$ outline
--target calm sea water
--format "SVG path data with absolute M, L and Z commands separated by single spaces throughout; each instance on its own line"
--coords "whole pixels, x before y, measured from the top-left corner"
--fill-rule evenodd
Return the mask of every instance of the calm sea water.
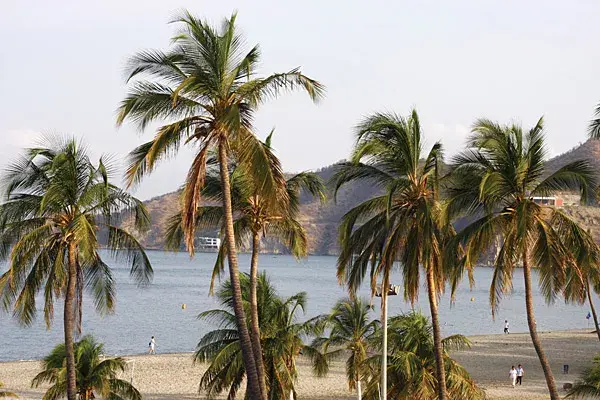
M 117 300 L 115 313 L 104 317 L 95 313 L 90 297 L 84 299 L 83 334 L 89 333 L 105 344 L 106 354 L 135 354 L 145 352 L 151 335 L 156 336 L 157 352 L 165 353 L 193 351 L 201 336 L 215 327 L 195 318 L 200 312 L 219 307 L 215 299 L 208 296 L 209 280 L 216 254 L 197 254 L 193 260 L 183 253 L 170 253 L 154 251 L 149 253 L 155 272 L 152 286 L 140 290 L 129 278 L 129 271 L 125 264 L 111 263 L 117 283 Z M 492 319 L 488 301 L 488 290 L 492 275 L 492 269 L 481 267 L 475 271 L 476 287 L 471 291 L 464 281 L 451 307 L 448 294 L 442 298 L 440 315 L 444 334 L 460 333 L 469 335 L 476 334 L 502 333 L 504 319 L 509 319 L 512 332 L 527 331 L 524 309 L 524 284 L 521 270 L 516 270 L 513 293 L 502 301 L 496 320 Z M 344 289 L 338 285 L 335 275 L 336 257 L 311 256 L 299 262 L 289 256 L 261 255 L 259 267 L 267 273 L 282 295 L 289 295 L 302 291 L 308 292 L 307 318 L 327 312 L 337 299 L 345 295 Z M 62 341 L 62 305 L 57 304 L 55 325 L 47 331 L 41 311 L 33 327 L 23 328 L 8 314 L 0 314 L 0 361 L 42 358 L 55 345 Z M 562 330 L 588 327 L 585 317 L 589 309 L 585 306 L 565 305 L 562 301 L 548 307 L 541 296 L 536 292 L 535 308 L 539 330 Z M 403 302 L 402 296 L 390 297 L 390 315 L 411 310 L 411 305 Z M 428 314 L 428 306 L 426 294 L 424 290 L 416 307 Z M 249 255 L 240 254 L 240 267 L 242 271 L 248 271 Z M 392 283 L 398 284 L 400 277 L 395 275 Z M 366 286 L 363 291 L 368 298 L 369 292 Z M 186 310 L 182 310 L 182 304 L 187 304 Z M 7 268 L 0 265 L 0 272 Z

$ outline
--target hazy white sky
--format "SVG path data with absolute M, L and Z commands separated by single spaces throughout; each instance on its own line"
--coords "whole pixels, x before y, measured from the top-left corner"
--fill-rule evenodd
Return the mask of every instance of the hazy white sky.
M 374 111 L 394 111 L 405 115 L 412 105 L 418 108 L 429 145 L 441 139 L 450 155 L 460 149 L 473 121 L 482 116 L 505 122 L 516 120 L 528 125 L 545 114 L 550 155 L 559 154 L 585 140 L 587 123 L 600 96 L 600 54 L 598 50 L 600 2 L 596 0 L 566 1 L 341 1 L 330 0 L 293 2 L 259 0 L 247 1 L 170 1 L 158 0 L 48 1 L 0 1 L 0 163 L 15 156 L 19 148 L 28 145 L 41 131 L 82 136 L 96 154 L 110 153 L 122 160 L 129 150 L 152 136 L 151 130 L 141 136 L 130 126 L 115 129 L 115 109 L 124 95 L 123 68 L 126 58 L 142 48 L 167 48 L 174 27 L 167 24 L 173 14 L 184 7 L 217 23 L 237 8 L 239 24 L 250 44 L 261 43 L 264 73 L 279 72 L 301 65 L 303 72 L 327 85 L 327 98 L 317 107 L 303 94 L 285 96 L 266 105 L 258 112 L 257 129 L 262 137 L 275 125 L 274 145 L 287 171 L 314 169 L 347 157 L 353 141 L 352 128 L 362 116 Z M 183 180 L 191 155 L 185 151 L 176 159 L 164 164 L 136 190 L 140 197 L 147 198 L 177 189 Z

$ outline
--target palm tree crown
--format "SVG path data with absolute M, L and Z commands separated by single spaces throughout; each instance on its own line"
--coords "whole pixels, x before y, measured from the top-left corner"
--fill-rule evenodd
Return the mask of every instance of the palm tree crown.
M 235 214 L 234 225 L 237 246 L 242 246 L 262 236 L 275 238 L 285 245 L 294 256 L 303 257 L 307 255 L 308 240 L 304 229 L 297 219 L 299 215 L 300 197 L 304 191 L 324 201 L 325 197 L 325 188 L 320 178 L 313 172 L 302 172 L 294 175 L 283 181 L 283 189 L 288 195 L 283 198 L 267 199 L 268 193 L 264 194 L 251 175 L 243 165 L 232 161 L 230 175 L 232 208 Z M 216 163 L 211 158 L 209 162 L 204 186 L 201 195 L 210 204 L 221 204 L 223 197 L 221 179 Z M 217 205 L 204 205 L 197 208 L 196 229 L 220 229 L 223 233 L 224 212 L 222 207 Z M 181 211 L 170 218 L 166 231 L 166 239 L 167 247 L 174 250 L 179 249 L 184 238 Z M 227 253 L 227 244 L 224 240 L 220 246 L 213 273 L 210 289 L 212 294 L 216 278 L 223 272 Z M 272 169 L 279 169 L 279 162 L 271 151 L 269 143 L 271 135 L 263 146 Z
M 74 262 L 77 293 L 74 307 L 80 330 L 82 291 L 86 288 L 91 292 L 98 312 L 112 311 L 115 300 L 115 286 L 110 268 L 101 258 L 98 231 L 106 232 L 108 248 L 118 257 L 123 257 L 131 263 L 131 276 L 141 285 L 148 285 L 153 275 L 151 264 L 142 247 L 132 234 L 118 227 L 119 220 L 133 214 L 137 230 L 145 230 L 149 224 L 149 218 L 143 203 L 110 183 L 112 167 L 103 158 L 95 166 L 87 156 L 85 147 L 73 139 L 48 138 L 45 142 L 48 146 L 29 149 L 21 158 L 9 167 L 3 179 L 5 200 L 0 206 L 0 259 L 8 260 L 9 270 L 0 277 L 0 299 L 5 309 L 14 304 L 14 314 L 23 324 L 31 324 L 36 314 L 36 292 L 44 292 L 44 312 L 46 324 L 50 325 L 54 315 L 54 300 L 66 294 L 70 260 Z M 71 258 L 70 250 L 75 250 L 75 258 Z
M 503 239 L 496 260 L 490 295 L 490 303 L 494 312 L 497 308 L 499 299 L 511 287 L 512 271 L 526 249 L 531 256 L 531 260 L 540 273 L 540 287 L 548 300 L 552 300 L 564 287 L 568 267 L 577 265 L 574 255 L 593 243 L 589 235 L 559 208 L 538 204 L 533 198 L 549 196 L 558 191 L 579 190 L 583 200 L 587 200 L 596 184 L 593 169 L 589 163 L 583 160 L 570 163 L 549 175 L 544 168 L 545 153 L 543 119 L 526 133 L 519 125 L 502 126 L 488 120 L 483 119 L 476 122 L 468 144 L 470 148 L 454 158 L 450 182 L 447 186 L 449 198 L 447 215 L 480 214 L 479 218 L 458 234 L 456 239 L 464 243 L 466 265 L 474 265 L 482 252 L 493 244 L 498 235 Z M 457 247 L 447 247 L 453 251 Z M 589 254 L 594 250 L 588 248 Z
M 86 335 L 79 342 L 75 343 L 75 361 L 77 373 L 77 392 L 79 400 L 90 400 L 99 396 L 105 399 L 141 400 L 142 396 L 137 389 L 128 382 L 117 378 L 118 374 L 125 371 L 127 365 L 125 360 L 121 357 L 105 359 L 101 361 L 100 358 L 103 353 L 103 345 L 96 342 L 92 336 Z M 32 388 L 47 383 L 52 384 L 42 399 L 46 400 L 54 400 L 64 397 L 66 390 L 66 375 L 65 366 L 66 350 L 63 343 L 54 348 L 50 354 L 43 361 L 43 371 L 34 377 L 32 381 Z
M 182 143 L 197 146 L 198 150 L 187 177 L 185 186 L 182 218 L 187 248 L 192 252 L 196 211 L 204 181 L 206 159 L 210 149 L 222 144 L 240 161 L 254 167 L 247 170 L 253 173 L 253 179 L 267 191 L 285 198 L 285 192 L 280 192 L 270 171 L 259 168 L 269 163 L 260 162 L 265 156 L 262 151 L 261 145 L 252 132 L 253 114 L 257 107 L 269 98 L 276 97 L 283 91 L 301 88 L 315 101 L 321 98 L 324 90 L 322 85 L 300 73 L 297 68 L 284 73 L 278 73 L 263 78 L 256 75 L 261 53 L 258 45 L 245 52 L 244 39 L 236 30 L 236 14 L 224 21 L 220 28 L 214 28 L 208 23 L 185 12 L 174 20 L 183 27 L 173 38 L 173 46 L 169 51 L 149 50 L 141 52 L 131 59 L 128 66 L 128 80 L 131 90 L 119 107 L 118 124 L 128 119 L 136 123 L 141 130 L 145 129 L 151 121 L 170 121 L 158 129 L 154 139 L 141 145 L 131 153 L 131 162 L 126 175 L 130 185 L 136 183 L 146 174 L 152 171 L 158 162 L 176 153 Z

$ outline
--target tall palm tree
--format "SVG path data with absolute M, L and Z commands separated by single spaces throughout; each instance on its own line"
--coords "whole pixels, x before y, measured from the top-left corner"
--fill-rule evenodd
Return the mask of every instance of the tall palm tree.
M 375 186 L 382 193 L 357 206 L 344 215 L 340 228 L 341 253 L 338 259 L 338 278 L 347 284 L 350 291 L 355 293 L 370 267 L 371 289 L 375 293 L 377 276 L 383 275 L 381 289 L 384 350 L 382 360 L 382 398 L 386 398 L 387 351 L 386 353 L 387 298 L 390 287 L 390 274 L 396 264 L 402 270 L 405 298 L 413 303 L 417 300 L 420 284 L 420 268 L 425 271 L 433 328 L 440 400 L 447 399 L 438 311 L 438 299 L 445 286 L 446 280 L 442 257 L 442 250 L 453 234 L 451 226 L 443 223 L 441 208 L 438 199 L 439 172 L 443 156 L 441 143 L 436 143 L 422 160 L 422 141 L 423 137 L 417 113 L 414 109 L 407 118 L 392 114 L 375 114 L 368 117 L 357 126 L 357 139 L 351 161 L 342 163 L 334 177 L 336 191 L 348 181 L 364 180 Z
M 126 120 L 134 121 L 142 131 L 153 121 L 167 121 L 155 134 L 154 139 L 139 146 L 131 154 L 131 162 L 127 172 L 128 184 L 134 184 L 155 168 L 158 162 L 176 153 L 183 143 L 190 145 L 196 154 L 188 173 L 183 194 L 182 217 L 186 246 L 193 255 L 197 209 L 201 201 L 200 194 L 204 183 L 207 155 L 210 150 L 216 150 L 221 176 L 225 225 L 225 236 L 230 276 L 234 291 L 235 313 L 240 333 L 250 392 L 254 398 L 265 399 L 258 377 L 242 305 L 231 200 L 228 162 L 231 155 L 244 164 L 257 166 L 249 169 L 256 183 L 272 196 L 286 197 L 286 193 L 280 190 L 283 175 L 278 171 L 263 170 L 260 166 L 265 164 L 261 144 L 252 132 L 252 119 L 258 105 L 285 90 L 304 89 L 315 102 L 322 96 L 323 86 L 302 74 L 297 68 L 285 73 L 274 74 L 263 78 L 257 76 L 257 67 L 260 60 L 260 48 L 256 46 L 246 52 L 244 48 L 244 38 L 236 30 L 235 13 L 218 28 L 195 17 L 187 11 L 174 21 L 181 25 L 170 51 L 150 50 L 139 53 L 130 60 L 128 71 L 129 93 L 120 105 L 117 123 L 121 124 Z
M 390 362 L 388 366 L 389 384 L 389 394 L 390 398 L 402 400 L 427 400 L 437 398 L 438 388 L 436 369 L 435 347 L 432 338 L 432 327 L 425 316 L 418 312 L 411 313 L 390 318 L 389 332 L 391 345 L 389 351 Z M 446 382 L 448 397 L 454 400 L 477 400 L 486 398 L 484 392 L 478 387 L 465 369 L 450 357 L 449 351 L 470 348 L 470 343 L 467 338 L 461 335 L 454 335 L 442 339 Z M 379 376 L 381 372 L 380 355 L 376 355 L 366 360 L 365 364 L 372 365 L 373 374 L 367 386 L 365 393 L 365 398 L 375 400 L 379 398 L 378 393 Z M 376 339 L 377 347 L 381 350 L 381 335 L 377 334 Z
M 600 398 L 600 355 L 593 358 L 593 365 L 582 373 L 579 380 L 575 382 L 573 386 L 569 391 L 566 398 L 572 398 L 579 399 L 577 398 L 587 399 Z
M 306 257 L 308 244 L 305 231 L 297 219 L 299 214 L 300 196 L 304 190 L 323 201 L 325 197 L 325 189 L 320 178 L 312 172 L 303 172 L 295 175 L 284 181 L 287 197 L 283 198 L 267 199 L 268 193 L 263 193 L 262 187 L 258 187 L 244 166 L 234 162 L 230 173 L 232 208 L 235 215 L 234 226 L 237 245 L 241 245 L 250 240 L 252 249 L 250 271 L 250 333 L 253 352 L 256 363 L 258 376 L 261 383 L 265 381 L 265 370 L 262 362 L 257 297 L 258 261 L 261 237 L 273 237 L 279 240 L 297 257 Z M 196 218 L 197 229 L 223 228 L 223 208 L 215 206 L 200 206 Z M 222 188 L 219 171 L 214 167 L 208 169 L 202 193 L 203 198 L 215 204 L 222 203 Z M 182 213 L 180 212 L 170 219 L 166 235 L 168 248 L 179 249 L 184 235 L 182 224 Z M 216 278 L 222 273 L 227 252 L 227 246 L 224 241 L 219 249 L 211 282 L 210 290 L 212 294 Z M 264 145 L 269 162 L 273 164 L 269 169 L 279 169 L 279 162 L 271 150 L 272 131 Z
M 267 395 L 269 399 L 286 399 L 289 393 L 291 398 L 296 398 L 295 383 L 297 378 L 296 359 L 301 353 L 317 357 L 318 353 L 304 343 L 305 338 L 309 335 L 320 332 L 322 318 L 315 318 L 302 322 L 297 321 L 297 312 L 304 310 L 306 303 L 306 293 L 302 292 L 287 298 L 281 298 L 264 273 L 258 276 L 257 296 L 259 301 L 258 307 L 261 330 L 261 341 L 266 374 Z M 207 311 L 200 314 L 200 318 L 217 322 L 220 328 L 205 334 L 198 344 L 195 356 L 196 362 L 209 362 L 209 366 L 201 379 L 199 390 L 206 390 L 208 399 L 216 398 L 221 392 L 227 392 L 229 400 L 235 398 L 246 373 L 245 366 L 242 360 L 240 338 L 233 312 L 232 285 L 227 280 L 216 294 L 225 308 Z M 249 308 L 250 292 L 250 277 L 244 273 L 240 278 L 245 308 Z M 315 371 L 323 372 L 324 359 L 315 362 Z
M 99 360 L 103 352 L 103 345 L 96 342 L 91 335 L 86 335 L 78 342 L 74 344 L 75 352 L 75 361 L 77 381 L 77 395 L 79 400 L 91 400 L 99 396 L 105 399 L 142 400 L 140 392 L 130 383 L 124 380 L 117 378 L 118 374 L 125 371 L 127 365 L 125 360 L 121 357 Z M 47 383 L 51 385 L 44 395 L 43 400 L 55 400 L 64 397 L 67 388 L 65 364 L 66 354 L 65 344 L 58 344 L 43 361 L 43 370 L 32 379 L 32 387 L 38 387 L 43 384 Z
M 23 156 L 9 166 L 2 180 L 4 187 L 4 200 L 0 206 L 0 258 L 8 261 L 8 270 L 0 278 L 0 302 L 6 311 L 14 306 L 14 316 L 25 325 L 31 325 L 36 315 L 36 294 L 43 290 L 45 323 L 49 329 L 54 316 L 54 302 L 59 298 L 64 298 L 64 332 L 67 360 L 67 392 L 69 400 L 75 400 L 75 363 L 73 345 L 73 330 L 81 331 L 83 291 L 86 287 L 93 297 L 97 311 L 103 313 L 113 311 L 115 299 L 115 286 L 110 268 L 101 258 L 98 231 L 102 230 L 107 233 L 107 247 L 117 256 L 131 263 L 131 274 L 139 285 L 149 284 L 153 273 L 151 265 L 142 247 L 132 234 L 118 227 L 119 219 L 133 214 L 136 228 L 143 231 L 149 224 L 149 218 L 143 203 L 110 183 L 111 167 L 101 158 L 96 166 L 91 162 L 84 147 L 73 139 L 48 138 L 41 147 L 26 150 Z
M 356 390 L 358 400 L 362 400 L 362 383 L 367 381 L 368 376 L 365 367 L 365 361 L 368 357 L 369 341 L 378 330 L 379 321 L 370 319 L 369 315 L 372 308 L 365 300 L 355 297 L 340 300 L 336 303 L 326 321 L 330 336 L 317 338 L 312 342 L 312 347 L 319 350 L 322 355 L 318 361 L 323 357 L 327 360 L 350 353 L 346 363 L 346 374 L 350 391 Z
M 575 161 L 548 175 L 544 169 L 545 152 L 543 118 L 526 133 L 519 125 L 502 126 L 489 120 L 481 119 L 474 123 L 472 135 L 467 142 L 468 149 L 454 158 L 448 191 L 450 200 L 447 207 L 448 215 L 455 215 L 460 212 L 478 216 L 476 220 L 461 231 L 455 239 L 464 245 L 466 266 L 473 266 L 484 251 L 489 248 L 497 237 L 501 238 L 502 244 L 495 258 L 495 269 L 490 290 L 490 303 L 494 314 L 503 293 L 511 289 L 514 268 L 519 263 L 523 265 L 528 325 L 533 344 L 542 365 L 552 400 L 559 398 L 552 372 L 537 333 L 533 304 L 531 269 L 538 268 L 540 287 L 547 300 L 551 301 L 564 289 L 568 270 L 578 268 L 574 255 L 584 251 L 580 247 L 593 242 L 589 234 L 559 208 L 539 204 L 534 201 L 534 196 L 548 196 L 558 190 L 580 190 L 583 199 L 588 198 L 590 190 L 596 186 L 593 170 L 587 161 Z M 457 247 L 448 245 L 450 252 Z
M 20 397 L 16 394 L 12 392 L 1 390 L 0 392 L 0 398 L 17 398 Z M 3 382 L 0 382 L 0 389 L 2 389 L 4 386 Z

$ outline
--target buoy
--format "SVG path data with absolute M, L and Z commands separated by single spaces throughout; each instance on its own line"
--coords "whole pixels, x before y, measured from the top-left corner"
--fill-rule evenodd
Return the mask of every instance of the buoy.
M 472 302 L 476 301 L 475 300 L 475 298 L 473 297 L 469 300 Z
M 184 310 L 186 309 L 186 304 L 184 304 L 186 303 L 182 304 L 181 308 Z

